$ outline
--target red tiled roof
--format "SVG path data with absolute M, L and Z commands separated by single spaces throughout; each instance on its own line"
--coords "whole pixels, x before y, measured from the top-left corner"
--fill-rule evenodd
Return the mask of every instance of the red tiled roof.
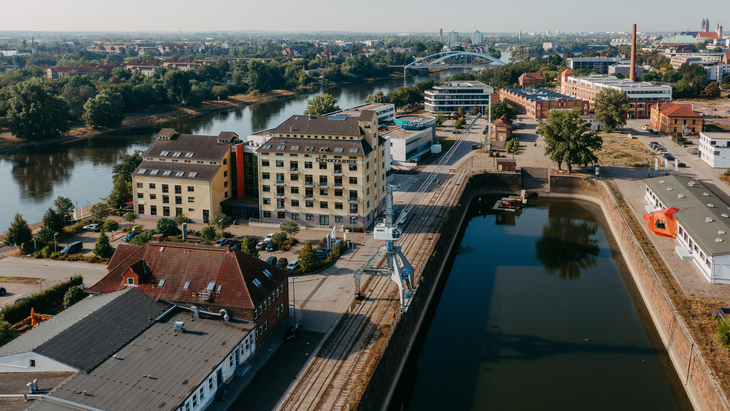
M 242 252 L 225 247 L 203 246 L 172 243 L 162 243 L 150 241 L 143 246 L 122 245 L 117 249 L 108 266 L 109 274 L 88 290 L 92 292 L 107 293 L 125 288 L 124 274 L 129 269 L 141 277 L 137 287 L 153 298 L 193 304 L 207 304 L 243 308 L 252 308 L 257 306 L 278 287 L 286 281 L 288 277 L 286 272 Z M 205 290 L 211 282 L 216 284 L 210 294 L 210 299 L 204 302 L 200 298 L 200 292 Z M 271 279 L 265 275 L 264 270 L 271 272 Z M 260 286 L 255 286 L 254 279 L 259 280 Z M 187 281 L 190 285 L 185 289 Z M 165 282 L 160 286 L 161 279 Z
M 519 77 L 524 78 L 528 78 L 536 80 L 544 80 L 543 76 L 540 75 L 540 73 L 534 72 L 527 72 L 525 73 L 524 73 Z
M 700 38 L 715 39 L 719 39 L 718 33 L 714 32 L 699 32 L 695 38 L 700 39 Z
M 702 114 L 693 111 L 691 104 L 680 104 L 672 102 L 668 102 L 664 103 L 659 103 L 659 113 L 668 117 L 692 117 L 703 118 Z

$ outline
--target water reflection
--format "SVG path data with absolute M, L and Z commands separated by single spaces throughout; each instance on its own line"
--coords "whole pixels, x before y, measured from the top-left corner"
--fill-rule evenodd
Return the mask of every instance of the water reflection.
M 558 274 L 560 278 L 570 280 L 577 280 L 580 276 L 581 271 L 593 267 L 596 263 L 595 257 L 599 255 L 600 249 L 597 241 L 594 237 L 598 229 L 598 226 L 587 210 L 579 205 L 572 203 L 561 208 L 553 207 L 549 209 L 547 224 L 542 228 L 542 237 L 535 242 L 536 256 L 537 260 L 543 265 L 546 272 L 550 275 Z

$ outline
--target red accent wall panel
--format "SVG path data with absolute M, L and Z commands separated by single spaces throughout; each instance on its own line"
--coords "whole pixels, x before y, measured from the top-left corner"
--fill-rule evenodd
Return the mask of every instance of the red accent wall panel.
M 244 144 L 240 144 L 235 146 L 236 161 L 237 185 L 237 198 L 239 199 L 245 196 L 244 170 Z

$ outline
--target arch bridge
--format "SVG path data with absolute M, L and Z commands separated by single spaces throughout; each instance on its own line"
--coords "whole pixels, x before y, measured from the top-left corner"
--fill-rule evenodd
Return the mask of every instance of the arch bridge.
M 417 59 L 403 67 L 404 73 L 404 82 L 407 75 L 408 69 L 426 69 L 434 67 L 445 68 L 483 67 L 490 65 L 504 65 L 505 63 L 495 57 L 482 53 L 467 51 L 444 51 Z

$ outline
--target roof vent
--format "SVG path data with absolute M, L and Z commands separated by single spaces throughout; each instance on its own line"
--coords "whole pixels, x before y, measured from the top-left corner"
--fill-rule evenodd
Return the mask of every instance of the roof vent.
M 176 321 L 174 324 L 175 330 L 179 331 L 184 332 L 184 328 L 185 322 L 183 321 Z
M 671 187 L 667 187 L 667 191 L 671 191 L 674 189 Z
M 716 243 L 720 243 L 724 241 L 722 238 L 716 238 L 715 241 Z
M 678 197 L 680 199 L 685 198 L 685 195 L 681 194 L 678 194 L 677 198 Z
M 665 183 L 665 180 L 661 180 L 659 181 L 661 184 Z
M 705 222 L 709 223 L 713 222 L 713 219 L 711 217 L 707 217 L 705 220 Z
M 707 206 L 711 208 L 714 208 L 714 205 L 712 203 L 708 203 Z
M 725 218 L 728 218 L 729 217 L 727 213 L 722 213 L 721 216 Z
M 708 196 L 709 198 L 710 194 L 706 192 L 705 192 L 703 192 L 703 196 Z
M 688 181 L 688 186 L 692 187 L 696 184 L 695 183 L 694 181 L 690 181 L 689 183 Z
M 723 230 L 718 230 L 717 234 L 720 235 L 724 235 L 726 232 Z

